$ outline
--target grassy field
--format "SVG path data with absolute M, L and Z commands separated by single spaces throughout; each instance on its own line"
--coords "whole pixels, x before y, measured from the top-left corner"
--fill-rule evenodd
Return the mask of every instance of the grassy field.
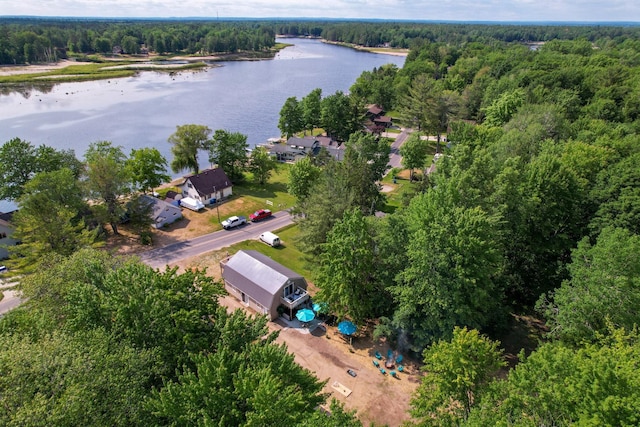
M 235 196 L 242 197 L 249 201 L 257 203 L 262 208 L 268 208 L 277 211 L 290 208 L 295 204 L 295 198 L 287 192 L 287 186 L 290 164 L 280 163 L 277 169 L 267 183 L 263 186 L 253 182 L 251 176 L 249 175 L 246 182 L 235 186 L 233 190 Z M 271 206 L 267 201 L 272 202 Z
M 80 82 L 82 81 L 99 80 L 134 76 L 137 72 L 143 71 L 174 72 L 202 68 L 207 66 L 204 62 L 183 64 L 179 66 L 170 66 L 164 67 L 156 65 L 148 65 L 142 64 L 136 61 L 117 61 L 119 62 L 97 63 L 81 63 L 77 65 L 71 65 L 60 69 L 43 72 L 28 74 L 30 73 L 0 76 L 0 84 L 39 83 Z M 124 67 L 115 69 L 113 67 Z
M 280 237 L 282 245 L 274 248 L 256 240 L 247 240 L 232 246 L 228 248 L 229 254 L 233 254 L 240 250 L 255 250 L 264 254 L 270 257 L 279 263 L 309 279 L 315 278 L 314 267 L 307 257 L 299 248 L 296 243 L 298 231 L 297 225 L 290 225 L 282 229 L 273 231 Z

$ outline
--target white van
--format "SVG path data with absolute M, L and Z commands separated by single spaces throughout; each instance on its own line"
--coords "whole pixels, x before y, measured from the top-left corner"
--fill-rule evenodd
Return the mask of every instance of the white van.
M 273 247 L 276 247 L 280 245 L 280 240 L 278 236 L 273 233 L 269 232 L 265 232 L 260 235 L 260 240 L 265 243 Z

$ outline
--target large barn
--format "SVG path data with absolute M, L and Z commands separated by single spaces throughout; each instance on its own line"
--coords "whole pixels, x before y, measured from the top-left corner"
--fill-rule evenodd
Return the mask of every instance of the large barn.
M 287 313 L 291 315 L 293 310 L 307 302 L 309 298 L 306 280 L 300 275 L 278 263 L 269 257 L 255 250 L 240 250 L 234 255 L 221 263 L 222 275 L 227 291 L 248 306 L 257 312 L 267 315 L 271 321 L 279 317 L 278 306 L 282 305 Z

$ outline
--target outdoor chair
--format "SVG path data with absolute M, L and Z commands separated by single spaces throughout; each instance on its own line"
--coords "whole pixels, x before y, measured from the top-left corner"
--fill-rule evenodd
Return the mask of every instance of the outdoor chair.
M 399 365 L 398 364 L 397 369 L 399 372 L 403 372 L 404 371 L 404 367 L 403 365 Z
M 397 378 L 397 373 L 395 371 L 391 371 L 389 372 L 392 377 Z
M 382 356 L 379 351 L 376 351 L 375 354 L 375 358 L 379 360 L 383 359 L 382 358 Z
M 403 356 L 402 355 L 398 355 L 396 358 L 396 363 L 399 364 L 402 362 L 403 358 Z
M 373 362 L 374 366 L 378 368 L 380 367 L 380 366 L 378 361 L 374 359 Z
M 386 370 L 384 368 L 380 368 L 380 372 L 384 375 L 386 375 Z

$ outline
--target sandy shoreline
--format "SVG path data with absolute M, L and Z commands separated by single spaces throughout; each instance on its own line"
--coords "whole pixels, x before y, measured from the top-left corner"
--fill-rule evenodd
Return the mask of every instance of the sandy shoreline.
M 86 64 L 88 63 L 79 62 L 66 59 L 53 63 L 30 65 L 4 65 L 0 66 L 0 76 L 8 76 L 26 74 L 33 74 L 49 72 L 59 70 L 69 66 Z M 108 67 L 112 69 L 119 68 L 128 68 L 135 69 L 137 63 L 146 68 L 152 67 L 163 68 L 171 68 L 171 65 L 163 64 L 164 65 L 153 64 L 149 57 L 145 58 L 135 58 L 128 57 L 124 58 L 104 58 L 104 62 L 113 61 L 131 61 L 130 64 L 118 66 Z M 218 61 L 223 58 L 218 55 L 210 55 L 208 56 L 199 56 L 195 57 L 189 56 L 179 56 L 173 57 L 169 60 L 176 61 L 201 62 L 212 61 Z M 365 48 L 355 48 L 358 50 L 371 53 L 395 56 L 407 56 L 409 50 L 395 50 L 391 49 L 385 50 L 372 50 Z M 175 67 L 179 67 L 185 64 L 176 64 Z M 337 43 L 330 43 L 337 45 Z

